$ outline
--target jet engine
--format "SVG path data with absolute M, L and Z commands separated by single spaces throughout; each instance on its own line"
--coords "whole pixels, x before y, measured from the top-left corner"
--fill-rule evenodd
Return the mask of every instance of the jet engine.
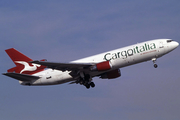
M 105 79 L 112 79 L 120 77 L 121 75 L 120 69 L 117 69 L 110 71 L 102 74 L 100 77 L 100 78 Z
M 108 70 L 112 68 L 112 66 L 110 62 L 111 61 L 106 61 L 99 63 L 95 65 L 90 68 L 92 71 L 97 71 L 95 70 L 100 71 L 104 71 Z

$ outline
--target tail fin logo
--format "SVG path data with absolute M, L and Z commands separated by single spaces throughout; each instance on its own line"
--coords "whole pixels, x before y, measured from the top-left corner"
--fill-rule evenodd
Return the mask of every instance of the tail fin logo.
M 36 71 L 38 67 L 42 66 L 37 64 L 32 63 L 33 66 L 30 66 L 29 63 L 28 63 L 24 61 L 13 61 L 22 65 L 24 65 L 24 69 L 21 70 L 20 74 L 24 72 L 25 71 Z

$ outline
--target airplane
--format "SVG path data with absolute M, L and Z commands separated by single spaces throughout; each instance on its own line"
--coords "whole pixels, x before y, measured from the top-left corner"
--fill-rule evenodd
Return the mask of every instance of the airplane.
M 94 77 L 98 77 L 104 79 L 112 79 L 120 77 L 121 73 L 120 68 L 151 60 L 154 64 L 154 68 L 157 68 L 156 60 L 166 54 L 172 51 L 179 46 L 179 43 L 171 39 L 156 39 L 152 40 L 117 49 L 92 56 L 77 60 L 67 63 L 53 62 L 49 62 L 44 59 L 39 61 L 37 60 L 34 61 L 20 52 L 13 48 L 5 50 L 16 66 L 6 71 L 8 72 L 2 74 L 18 80 L 21 85 L 37 86 L 42 85 L 53 85 L 66 83 L 73 84 L 77 84 L 84 85 L 87 89 L 95 87 L 95 85 L 92 79 Z

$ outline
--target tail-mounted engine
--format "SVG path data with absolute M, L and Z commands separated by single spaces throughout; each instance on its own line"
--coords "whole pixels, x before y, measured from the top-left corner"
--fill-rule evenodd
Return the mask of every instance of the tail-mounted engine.
M 115 70 L 110 71 L 102 74 L 100 77 L 100 78 L 105 79 L 112 79 L 117 78 L 121 76 L 121 73 L 119 69 L 115 69 Z

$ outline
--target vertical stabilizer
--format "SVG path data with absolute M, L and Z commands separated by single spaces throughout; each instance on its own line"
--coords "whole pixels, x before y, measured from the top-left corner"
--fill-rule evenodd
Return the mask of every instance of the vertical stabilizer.
M 33 60 L 20 52 L 13 48 L 12 48 L 5 50 L 6 52 L 12 60 L 16 66 L 17 67 L 10 68 L 12 69 L 6 70 L 9 72 L 13 72 L 23 74 L 30 74 L 28 75 L 34 74 L 38 72 L 43 71 L 46 67 L 41 65 L 30 63 L 28 62 L 32 61 L 33 61 Z

